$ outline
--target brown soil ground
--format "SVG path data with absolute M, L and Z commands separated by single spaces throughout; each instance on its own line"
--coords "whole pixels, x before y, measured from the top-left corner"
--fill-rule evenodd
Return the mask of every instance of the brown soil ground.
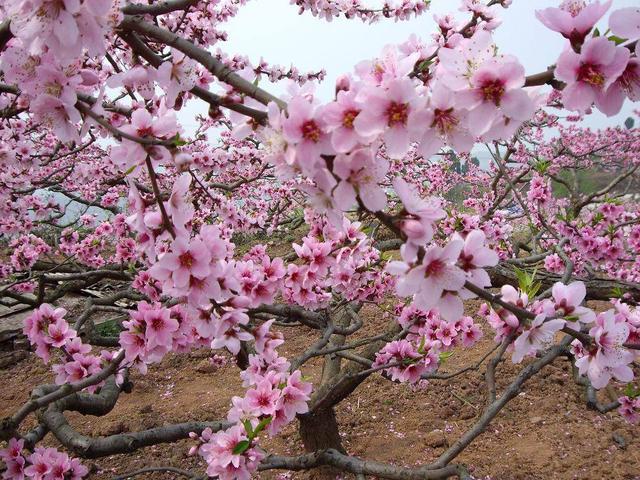
M 605 416 L 586 409 L 583 389 L 573 382 L 569 362 L 561 358 L 527 383 L 521 394 L 507 406 L 484 433 L 457 460 L 467 464 L 477 479 L 640 479 L 640 428 L 628 425 L 614 412 Z M 379 375 L 372 376 L 360 386 L 350 398 L 338 406 L 337 415 L 345 447 L 353 455 L 408 466 L 431 462 L 473 423 L 482 410 L 486 392 L 481 368 L 446 382 L 436 381 L 418 390 L 392 383 Z M 167 357 L 161 364 L 151 367 L 146 377 L 133 372 L 134 393 L 121 396 L 115 410 L 101 418 L 69 415 L 72 425 L 85 434 L 108 435 L 190 420 L 213 420 L 225 417 L 231 396 L 242 392 L 237 366 L 229 364 L 213 372 L 207 368 L 209 352 L 199 351 L 187 355 Z M 173 445 L 160 445 L 129 454 L 84 461 L 94 469 L 91 479 L 105 479 L 146 466 L 173 466 L 204 472 L 202 460 L 186 456 L 192 442 L 185 440 Z M 0 373 L 0 418 L 10 414 L 27 399 L 31 388 L 53 379 L 48 368 L 33 355 Z M 476 362 L 493 347 L 491 328 L 484 326 L 485 336 L 474 349 L 458 349 L 441 369 L 449 372 Z M 295 455 L 303 452 L 295 421 L 278 438 L 265 440 L 262 444 L 270 453 Z M 279 351 L 291 357 L 300 352 L 316 338 L 316 333 L 298 328 L 283 329 L 287 342 Z M 362 336 L 379 330 L 386 321 L 372 306 L 362 310 L 367 323 Z M 498 368 L 498 386 L 503 387 L 521 369 L 508 359 Z M 317 382 L 322 364 L 319 360 L 304 365 L 303 372 Z M 279 478 L 313 478 L 313 473 L 290 473 Z M 176 477 L 153 474 L 142 478 L 163 480 Z M 468 302 L 468 314 L 477 312 L 478 302 Z M 56 445 L 55 439 L 49 436 L 44 444 Z M 276 478 L 276 473 L 267 473 L 261 478 Z

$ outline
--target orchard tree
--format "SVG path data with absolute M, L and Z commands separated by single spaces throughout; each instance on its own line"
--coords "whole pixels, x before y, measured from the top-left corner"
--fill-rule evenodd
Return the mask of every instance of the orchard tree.
M 503 53 L 492 37 L 510 0 L 462 0 L 459 14 L 436 17 L 437 30 L 424 39 L 413 35 L 338 78 L 333 98 L 319 98 L 313 87 L 325 75 L 227 55 L 219 47 L 227 36 L 222 29 L 246 0 L 172 0 L 131 3 L 121 0 L 4 0 L 0 8 L 0 227 L 2 246 L 0 304 L 28 312 L 23 331 L 38 357 L 51 366 L 56 383 L 39 386 L 17 411 L 0 422 L 5 479 L 79 480 L 89 474 L 81 459 L 107 456 L 188 438 L 202 460 L 200 473 L 166 467 L 165 472 L 244 480 L 260 470 L 311 470 L 399 479 L 471 478 L 465 465 L 455 461 L 534 376 L 550 363 L 569 360 L 588 398 L 587 407 L 624 416 L 631 424 L 640 420 L 640 394 L 634 380 L 640 358 L 640 205 L 639 198 L 640 132 L 632 123 L 596 132 L 580 124 L 596 109 L 611 117 L 640 96 L 640 8 L 612 9 L 612 1 L 566 0 L 536 13 L 537 20 L 564 39 L 564 50 L 550 53 L 546 72 L 527 72 L 525 61 Z M 481 368 L 486 372 L 486 404 L 474 424 L 433 462 L 410 468 L 354 457 L 343 447 L 334 409 L 374 374 L 396 384 L 443 382 Z M 100 417 L 112 411 L 123 391 L 135 395 L 135 379 L 164 357 L 203 348 L 230 352 L 243 383 L 245 395 L 230 397 L 227 418 L 203 420 L 102 437 L 83 436 L 68 420 L 68 411 Z M 425 1 L 292 0 L 302 15 L 372 22 L 407 19 L 429 11 Z M 453 372 L 441 364 L 456 349 L 473 347 L 483 333 L 494 336 L 495 346 L 476 364 Z M 267 451 L 260 441 L 276 434 L 295 421 L 306 451 L 290 457 Z M 278 349 L 290 336 L 316 334 L 303 353 L 286 359 Z M 368 335 L 364 307 L 392 313 L 389 324 Z M 505 358 L 521 366 L 516 376 L 498 389 L 497 366 Z M 123 317 L 117 335 L 102 336 L 95 323 L 114 313 Z M 312 386 L 304 370 L 317 358 L 324 360 L 322 378 Z M 595 393 L 609 384 L 619 392 L 619 400 L 603 405 Z M 73 314 L 61 306 L 69 295 L 86 295 L 82 308 Z M 208 104 L 208 115 L 188 118 L 198 126 L 187 133 L 181 124 L 201 104 Z M 464 301 L 478 297 L 484 302 L 476 318 L 464 315 Z M 54 436 L 61 449 L 37 446 L 46 435 Z M 273 243 L 290 247 L 280 257 L 267 253 Z M 484 167 L 472 156 L 483 149 L 492 156 Z M 268 92 L 275 82 L 286 82 L 285 96 Z M 590 309 L 587 300 L 611 301 L 607 308 Z M 109 293 L 96 298 L 87 294 L 109 284 Z M 24 424 L 32 415 L 38 420 L 31 431 Z

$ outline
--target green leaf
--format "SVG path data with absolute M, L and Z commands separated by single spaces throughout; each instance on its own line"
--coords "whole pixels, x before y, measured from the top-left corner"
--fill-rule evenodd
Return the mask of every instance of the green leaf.
M 274 417 L 269 416 L 260 421 L 260 422 L 256 427 L 254 431 L 254 436 L 261 432 L 265 427 L 269 425 L 273 418 Z
M 246 419 L 242 421 L 242 422 L 249 437 L 252 438 L 253 433 L 253 429 L 251 423 L 248 419 Z
M 628 383 L 624 391 L 624 395 L 632 399 L 640 396 L 640 389 L 636 390 L 633 385 L 634 384 Z
M 136 166 L 137 165 L 134 165 L 132 166 L 128 169 L 125 171 L 125 176 L 127 176 L 133 172 L 135 170 Z
M 527 290 L 529 284 L 529 280 L 528 275 L 526 271 L 517 267 L 514 267 L 515 272 L 518 283 L 520 290 L 525 291 Z
M 176 147 L 187 145 L 188 142 L 182 139 L 181 138 L 179 134 L 180 133 L 176 133 L 174 137 L 171 138 L 171 140 L 172 144 Z
M 426 337 L 422 336 L 420 344 L 418 348 L 418 353 L 423 354 L 425 353 L 424 349 L 426 341 Z
M 595 28 L 592 35 L 594 38 L 597 37 L 599 37 L 601 34 L 598 28 Z
M 614 35 L 608 37 L 609 40 L 614 42 L 617 45 L 619 45 L 627 40 L 627 39 L 622 38 Z
M 531 273 L 517 267 L 514 267 L 515 272 L 518 283 L 519 289 L 523 292 L 527 294 L 529 298 L 533 298 L 538 292 L 542 286 L 541 282 L 536 282 L 535 278 L 537 274 L 537 268 Z
M 422 72 L 428 69 L 428 68 L 432 63 L 432 61 L 428 60 L 422 60 L 417 66 L 417 70 L 418 72 Z
M 604 218 L 604 216 L 602 212 L 597 212 L 593 215 L 592 220 L 592 225 L 594 226 L 601 222 Z
M 250 445 L 250 441 L 248 440 L 243 440 L 238 443 L 233 449 L 232 453 L 235 455 L 239 455 L 243 453 L 248 449 Z
M 551 164 L 552 163 L 548 160 L 542 159 L 538 159 L 536 163 L 534 164 L 534 168 L 537 172 L 541 174 L 544 175 Z
M 542 283 L 540 282 L 535 282 L 535 283 L 531 285 L 528 295 L 529 298 L 534 298 L 542 287 Z
M 453 351 L 449 351 L 447 352 L 441 352 L 439 355 L 439 359 L 440 363 L 443 363 L 444 362 L 452 356 L 454 355 L 454 352 Z
M 615 286 L 617 287 L 613 287 L 611 293 L 612 298 L 622 298 L 624 295 L 624 290 L 619 286 Z

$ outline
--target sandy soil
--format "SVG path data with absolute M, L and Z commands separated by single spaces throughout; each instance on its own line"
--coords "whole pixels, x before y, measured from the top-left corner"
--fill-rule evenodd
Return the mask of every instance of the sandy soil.
M 569 362 L 562 359 L 541 371 L 501 413 L 494 422 L 457 460 L 467 464 L 477 479 L 640 479 L 640 428 L 629 426 L 614 412 L 604 416 L 586 409 L 583 390 L 572 381 Z M 371 376 L 349 399 L 338 406 L 337 413 L 344 444 L 350 454 L 407 466 L 423 464 L 433 460 L 473 423 L 481 411 L 485 400 L 485 387 L 481 369 L 446 382 L 434 380 L 428 387 L 417 389 L 392 383 L 378 375 Z M 198 351 L 187 355 L 167 357 L 161 364 L 151 367 L 146 377 L 133 372 L 134 394 L 122 395 L 116 407 L 109 415 L 99 418 L 69 415 L 72 424 L 85 434 L 108 435 L 190 420 L 216 420 L 225 416 L 231 396 L 242 392 L 237 368 L 232 363 L 211 372 L 208 361 L 209 352 Z M 187 440 L 171 445 L 162 445 L 129 454 L 86 461 L 93 469 L 92 479 L 105 479 L 146 466 L 173 466 L 204 472 L 202 460 L 186 455 L 191 442 Z M 52 375 L 37 358 L 31 356 L 0 373 L 0 418 L 11 413 L 28 398 L 29 391 L 38 384 L 51 381 Z M 454 371 L 478 360 L 493 346 L 491 329 L 484 326 L 485 336 L 475 348 L 468 350 L 458 349 L 443 367 L 442 371 Z M 272 453 L 292 455 L 303 452 L 295 421 L 279 438 L 266 440 L 262 444 Z M 280 350 L 283 355 L 296 355 L 316 337 L 313 332 L 296 328 L 282 330 L 288 341 Z M 386 321 L 370 306 L 363 313 L 367 322 L 363 336 L 377 330 Z M 498 386 L 505 386 L 519 368 L 507 360 L 498 368 Z M 320 361 L 305 365 L 302 372 L 317 381 L 320 371 Z M 313 478 L 313 473 L 285 473 L 280 478 Z M 153 474 L 143 478 L 160 480 L 176 477 Z M 468 302 L 468 314 L 477 311 L 478 303 Z M 50 435 L 44 443 L 55 445 L 55 440 Z M 261 478 L 275 478 L 275 472 Z

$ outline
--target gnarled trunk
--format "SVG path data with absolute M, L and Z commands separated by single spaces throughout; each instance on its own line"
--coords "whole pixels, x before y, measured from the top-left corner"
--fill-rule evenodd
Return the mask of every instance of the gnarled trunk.
M 299 416 L 300 427 L 299 432 L 306 451 L 311 452 L 324 449 L 331 448 L 335 449 L 343 453 L 346 453 L 341 443 L 338 426 L 333 408 L 317 410 L 315 412 Z
M 311 452 L 331 448 L 335 449 L 343 453 L 346 453 L 342 445 L 335 413 L 333 408 L 319 410 L 308 414 L 299 416 L 299 433 L 306 451 Z M 326 466 L 315 470 L 316 478 L 323 479 L 334 479 L 341 472 L 335 468 Z

